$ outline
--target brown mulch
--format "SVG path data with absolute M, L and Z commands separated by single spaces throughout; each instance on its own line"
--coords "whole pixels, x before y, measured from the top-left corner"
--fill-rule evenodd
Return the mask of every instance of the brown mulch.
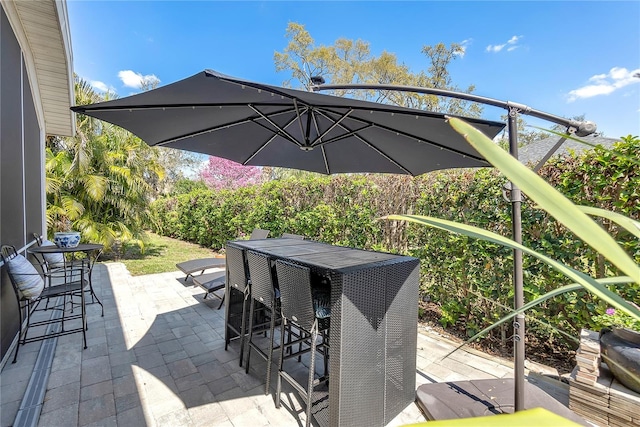
M 527 336 L 525 350 L 527 359 L 537 363 L 557 369 L 560 375 L 570 373 L 575 365 L 575 352 L 570 350 L 551 345 L 532 336 Z M 437 332 L 455 341 L 462 343 L 468 339 L 467 333 L 463 324 L 456 324 L 446 329 L 442 327 L 439 321 L 441 316 L 440 306 L 431 302 L 420 302 L 421 314 L 420 322 L 428 326 Z M 482 352 L 507 359 L 513 359 L 513 344 L 511 340 L 504 342 L 492 336 L 487 336 L 467 345 Z

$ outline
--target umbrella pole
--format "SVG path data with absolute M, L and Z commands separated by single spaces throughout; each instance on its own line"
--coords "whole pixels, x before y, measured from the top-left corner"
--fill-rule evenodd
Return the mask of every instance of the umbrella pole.
M 524 313 L 517 314 L 513 324 L 514 328 L 514 380 L 515 384 L 514 391 L 514 399 L 515 411 L 525 410 L 524 375 L 525 343 L 525 317 Z M 521 249 L 514 249 L 513 254 L 514 309 L 519 310 L 524 304 L 523 273 L 523 257 Z M 510 199 L 512 206 L 512 226 L 513 240 L 522 245 L 521 202 L 521 191 L 515 184 L 511 183 Z M 508 125 L 510 154 L 517 159 L 518 155 L 517 132 L 517 125 L 518 109 L 510 106 L 508 114 Z
M 587 121 L 579 122 L 532 109 L 526 105 L 508 101 L 502 101 L 476 95 L 433 88 L 391 85 L 369 84 L 323 84 L 324 79 L 312 79 L 311 90 L 363 89 L 386 90 L 421 93 L 455 98 L 503 108 L 508 111 L 508 125 L 510 152 L 513 157 L 518 158 L 517 129 L 517 119 L 519 113 L 528 115 L 568 127 L 568 132 L 577 136 L 586 136 L 596 132 L 596 124 Z M 516 315 L 514 323 L 514 372 L 515 390 L 514 403 L 516 412 L 525 409 L 524 382 L 525 338 L 525 316 L 523 313 Z M 524 304 L 523 269 L 522 250 L 514 249 L 514 273 L 513 277 L 514 293 L 514 309 L 520 309 Z M 521 244 L 522 240 L 521 207 L 521 190 L 511 182 L 510 200 L 512 205 L 512 224 L 513 240 Z

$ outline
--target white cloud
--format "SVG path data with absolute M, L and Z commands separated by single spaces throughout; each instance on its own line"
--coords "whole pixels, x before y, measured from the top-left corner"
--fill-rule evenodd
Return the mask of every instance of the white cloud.
M 633 72 L 629 72 L 626 68 L 615 67 L 610 70 L 610 76 L 615 80 L 622 80 L 628 78 L 626 77 L 632 78 L 635 71 L 639 71 L 640 69 L 638 70 L 634 70 Z
M 591 77 L 588 80 L 591 84 L 586 85 L 570 91 L 567 97 L 568 102 L 573 102 L 578 99 L 583 99 L 603 95 L 608 95 L 619 89 L 631 84 L 640 83 L 640 78 L 634 77 L 635 74 L 640 72 L 640 68 L 630 71 L 622 67 L 614 67 L 606 74 L 598 74 Z
M 118 73 L 118 76 L 125 86 L 128 87 L 139 89 L 146 83 L 154 83 L 157 85 L 160 81 L 156 76 L 152 74 L 143 76 L 141 73 L 137 73 L 131 70 L 123 70 Z
M 471 44 L 473 40 L 474 39 L 469 38 L 464 40 L 459 43 L 461 50 L 455 52 L 452 54 L 460 57 L 464 57 L 468 48 Z
M 90 81 L 90 85 L 95 89 L 101 92 L 105 92 L 109 91 L 109 87 L 103 82 L 99 81 Z
M 512 51 L 519 48 L 518 41 L 524 37 L 522 36 L 513 35 L 506 43 L 495 45 L 488 45 L 485 51 L 495 53 L 499 52 L 508 46 L 507 51 Z
M 607 78 L 607 74 L 599 74 L 591 77 L 589 79 L 590 82 L 599 83 L 603 82 Z
M 514 35 L 507 43 L 512 45 L 517 43 L 520 38 L 522 38 L 522 36 L 516 36 Z
M 134 88 L 138 88 L 142 82 L 142 75 L 131 70 L 119 71 L 118 76 L 125 86 Z

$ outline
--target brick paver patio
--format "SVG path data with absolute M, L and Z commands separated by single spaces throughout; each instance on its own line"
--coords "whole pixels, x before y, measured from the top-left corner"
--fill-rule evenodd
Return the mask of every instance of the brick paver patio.
M 17 364 L 7 362 L 0 375 L 0 421 L 2 427 L 14 425 L 17 414 L 22 421 L 31 413 L 39 426 L 279 426 L 301 426 L 304 419 L 304 410 L 294 390 L 286 389 L 281 410 L 274 407 L 275 379 L 269 396 L 264 394 L 264 363 L 252 357 L 250 374 L 238 366 L 239 344 L 233 342 L 228 350 L 224 351 L 224 308 L 217 310 L 219 300 L 213 297 L 203 301 L 204 292 L 185 280 L 181 272 L 131 277 L 122 263 L 95 264 L 94 286 L 105 307 L 105 315 L 101 318 L 98 304 L 88 305 L 88 349 L 83 350 L 81 334 L 73 334 L 58 338 L 53 359 L 41 392 L 44 397 L 22 403 L 43 342 L 28 344 L 21 348 Z M 417 384 L 472 379 L 513 377 L 511 363 L 473 350 L 461 350 L 442 360 L 457 344 L 424 329 L 418 336 Z M 569 389 L 563 383 L 550 379 L 555 370 L 532 364 L 528 377 L 567 406 Z M 423 421 L 424 417 L 413 402 L 389 424 L 394 426 Z

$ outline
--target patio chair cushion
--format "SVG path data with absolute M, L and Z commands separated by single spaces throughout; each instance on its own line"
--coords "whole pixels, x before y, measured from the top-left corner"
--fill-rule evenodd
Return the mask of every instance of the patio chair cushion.
M 56 268 L 65 266 L 65 261 L 63 253 L 52 253 L 48 254 L 46 252 L 43 256 L 50 268 Z M 41 246 L 55 246 L 55 243 L 45 239 L 42 242 Z
M 16 287 L 24 299 L 34 300 L 38 298 L 42 292 L 44 287 L 44 280 L 32 264 L 23 256 L 18 254 L 7 262 L 7 267 Z

